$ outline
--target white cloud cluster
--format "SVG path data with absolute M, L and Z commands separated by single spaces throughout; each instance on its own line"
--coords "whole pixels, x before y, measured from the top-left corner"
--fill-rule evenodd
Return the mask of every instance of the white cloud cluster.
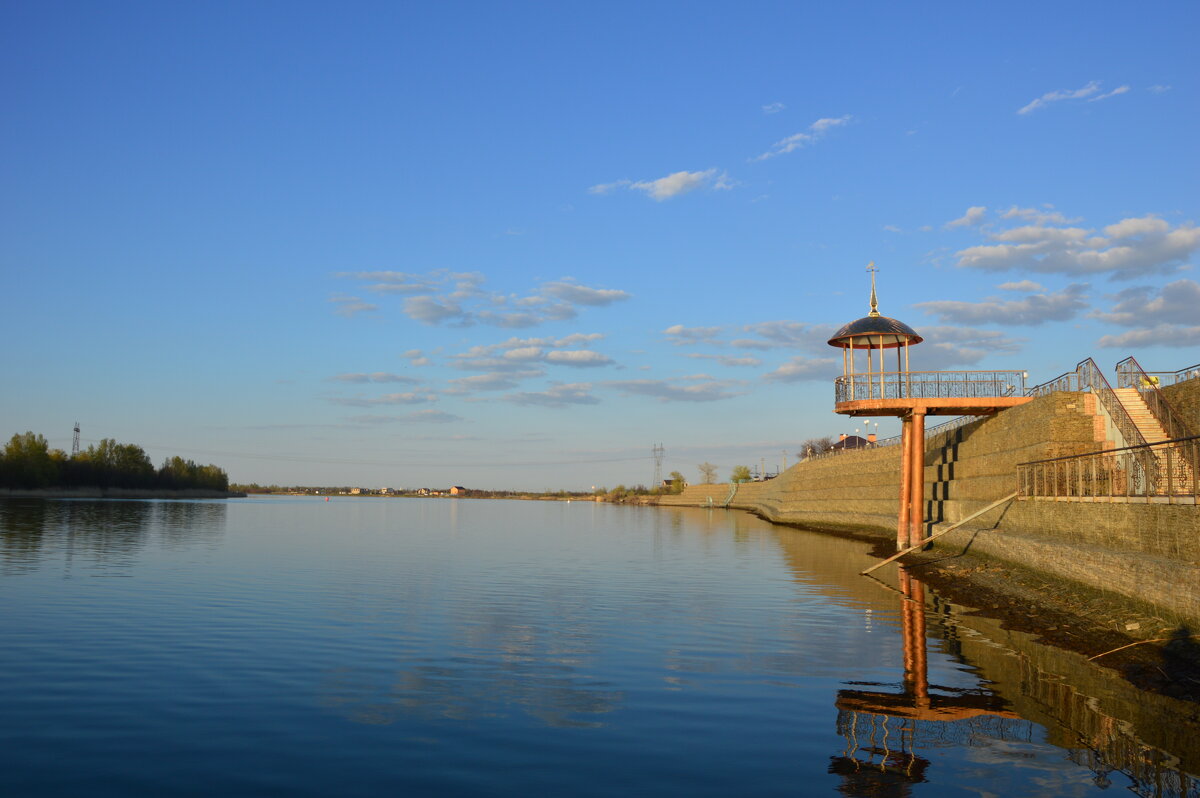
M 413 384 L 421 381 L 411 377 L 385 372 L 376 372 L 372 373 L 344 373 L 328 378 L 328 381 L 354 383 L 404 383 Z
M 1182 279 L 1168 284 L 1157 290 L 1147 286 L 1130 288 L 1118 293 L 1111 311 L 1093 313 L 1093 317 L 1121 326 L 1135 328 L 1123 333 L 1102 336 L 1099 346 L 1110 348 L 1127 348 L 1147 346 L 1183 347 L 1200 345 L 1200 283 L 1189 279 Z
M 1036 290 L 1040 292 L 1015 300 L 1004 300 L 992 297 L 980 302 L 971 302 L 944 300 L 916 303 L 914 307 L 937 317 L 944 322 L 972 324 L 1038 325 L 1051 321 L 1069 321 L 1089 306 L 1084 297 L 1089 286 L 1085 284 L 1071 284 L 1062 291 L 1055 293 L 1045 293 L 1041 286 L 1031 282 L 1026 284 L 1006 284 L 1009 290 Z
M 1093 102 L 1106 99 L 1126 93 L 1131 89 L 1128 85 L 1122 85 L 1107 93 L 1100 94 L 1100 82 L 1093 80 L 1079 89 L 1071 90 L 1064 89 L 1048 92 L 1030 102 L 1017 111 L 1017 115 L 1026 115 L 1034 111 L 1047 106 L 1052 103 L 1074 100 L 1086 100 Z
M 587 405 L 596 404 L 600 401 L 591 393 L 592 387 L 591 383 L 559 383 L 542 392 L 522 392 L 506 395 L 503 399 L 515 404 L 559 409 L 575 405 Z
M 775 114 L 785 109 L 786 105 L 781 102 L 774 102 L 762 106 L 763 113 L 768 115 Z
M 770 373 L 764 375 L 763 379 L 770 382 L 781 382 L 788 383 L 812 380 L 823 381 L 833 380 L 841 371 L 841 363 L 839 359 L 835 358 L 795 356 Z
M 718 326 L 704 327 L 685 327 L 679 323 L 666 328 L 663 332 L 673 344 L 678 346 L 691 345 L 702 343 L 717 343 L 716 338 L 724 329 Z
M 737 382 L 730 380 L 720 380 L 707 375 L 692 375 L 671 379 L 653 379 L 613 381 L 606 384 L 626 395 L 649 396 L 663 402 L 709 402 L 732 398 L 740 394 L 730 390 Z
M 984 233 L 991 243 L 965 248 L 956 253 L 959 267 L 993 271 L 1023 270 L 1028 272 L 1073 275 L 1106 274 L 1115 279 L 1129 279 L 1151 274 L 1174 272 L 1185 264 L 1200 247 L 1200 229 L 1187 222 L 1173 227 L 1163 219 L 1151 215 L 1123 219 L 1098 231 L 1091 228 L 1072 226 L 1054 226 L 1050 220 L 1062 224 L 1071 221 L 1056 213 L 1036 219 L 1033 223 L 1001 231 L 984 224 Z M 1007 211 L 1002 217 L 1026 220 L 1037 212 Z
M 979 225 L 983 222 L 987 210 L 985 206 L 973 206 L 968 208 L 963 216 L 948 222 L 943 225 L 944 229 L 953 229 L 959 227 L 974 227 Z
M 376 397 L 332 397 L 328 400 L 335 404 L 350 406 L 363 407 L 382 405 L 409 404 L 417 404 L 428 403 L 437 401 L 437 395 L 429 392 L 406 392 L 386 394 Z
M 401 307 L 408 317 L 423 324 L 464 327 L 479 324 L 512 329 L 533 327 L 549 321 L 567 320 L 576 317 L 580 306 L 601 307 L 630 298 L 630 293 L 621 290 L 586 286 L 569 277 L 545 282 L 534 293 L 524 296 L 502 294 L 485 289 L 486 278 L 478 272 L 454 272 L 447 270 L 437 270 L 424 274 L 389 271 L 342 272 L 335 276 L 369 283 L 367 290 L 380 295 L 405 294 Z M 358 298 L 339 295 L 330 300 L 337 304 L 339 315 L 352 316 L 361 312 L 379 310 L 378 306 L 364 302 Z
M 588 189 L 589 193 L 601 195 L 608 194 L 618 189 L 628 189 L 642 192 L 656 201 L 662 201 L 691 192 L 711 184 L 713 190 L 722 190 L 731 188 L 732 184 L 727 175 L 720 172 L 714 167 L 706 170 L 693 172 L 683 171 L 672 173 L 658 179 L 633 181 L 628 179 L 623 179 L 608 183 L 594 185 Z
M 378 306 L 364 301 L 358 297 L 339 295 L 335 295 L 328 300 L 335 305 L 335 314 L 349 318 L 364 312 L 373 312 L 378 310 Z
M 770 149 L 751 160 L 760 161 L 786 154 L 810 145 L 824 137 L 831 129 L 848 124 L 853 118 L 850 114 L 835 118 L 822 118 L 817 120 L 808 127 L 806 131 L 799 132 L 775 142 Z

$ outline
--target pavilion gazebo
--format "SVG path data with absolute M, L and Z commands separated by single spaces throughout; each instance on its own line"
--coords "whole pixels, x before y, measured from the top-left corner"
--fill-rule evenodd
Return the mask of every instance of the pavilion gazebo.
M 1019 371 L 983 371 L 931 372 L 911 371 L 909 364 L 909 349 L 924 339 L 907 324 L 879 314 L 874 263 L 867 267 L 871 274 L 870 314 L 843 326 L 827 343 L 843 350 L 843 374 L 835 380 L 835 412 L 851 416 L 894 416 L 902 418 L 900 503 L 897 530 L 897 549 L 918 544 L 925 537 L 924 512 L 924 423 L 926 415 L 986 415 L 1032 400 L 1024 395 L 1024 373 Z M 865 350 L 866 371 L 859 371 L 855 352 Z M 895 371 L 887 370 L 888 350 L 895 349 Z

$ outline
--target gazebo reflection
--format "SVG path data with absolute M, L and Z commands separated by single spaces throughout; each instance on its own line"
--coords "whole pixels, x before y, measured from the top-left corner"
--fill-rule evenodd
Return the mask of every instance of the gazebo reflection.
M 853 689 L 839 690 L 835 703 L 839 711 L 837 725 L 839 734 L 845 738 L 847 746 L 841 755 L 832 757 L 829 772 L 842 776 L 841 793 L 858 796 L 906 796 L 911 794 L 910 785 L 922 782 L 930 761 L 916 754 L 921 744 L 937 745 L 948 737 L 957 737 L 956 731 L 945 727 L 949 723 L 989 717 L 1001 722 L 1021 719 L 1006 708 L 1003 699 L 994 694 L 935 687 L 936 693 L 931 693 L 928 676 L 924 585 L 902 568 L 899 577 L 904 673 L 900 692 L 889 692 Z

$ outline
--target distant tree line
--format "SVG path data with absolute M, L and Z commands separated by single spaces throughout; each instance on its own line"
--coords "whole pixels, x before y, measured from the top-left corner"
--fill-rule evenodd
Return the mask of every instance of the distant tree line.
M 224 470 L 214 465 L 200 465 L 177 456 L 167 458 L 157 470 L 142 448 L 132 444 L 121 444 L 112 439 L 104 439 L 71 457 L 59 449 L 51 449 L 43 435 L 27 432 L 13 435 L 0 454 L 0 487 L 24 489 L 53 488 L 80 488 L 84 487 L 175 490 L 196 489 L 228 491 L 228 477 Z

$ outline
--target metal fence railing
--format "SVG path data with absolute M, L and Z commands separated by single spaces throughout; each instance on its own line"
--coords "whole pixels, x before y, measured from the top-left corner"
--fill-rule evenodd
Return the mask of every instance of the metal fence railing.
M 1186 438 L 1195 431 L 1190 429 L 1183 419 L 1171 406 L 1159 387 L 1161 379 L 1144 371 L 1136 359 L 1131 356 L 1117 364 L 1118 387 L 1136 389 L 1150 412 L 1161 425 L 1165 434 L 1168 439 Z
M 894 372 L 845 374 L 835 379 L 836 403 L 875 399 L 895 399 L 988 398 L 1024 395 L 1024 373 L 1020 371 L 949 371 L 927 372 L 898 371 Z
M 1200 435 L 1187 438 L 1084 454 L 1020 463 L 1017 468 L 1019 498 L 1024 499 L 1087 500 L 1136 500 L 1194 504 L 1200 492 L 1196 470 L 1192 466 L 1200 452 Z
M 1200 364 L 1196 364 L 1173 372 L 1145 372 L 1147 376 L 1158 380 L 1158 384 L 1163 387 L 1173 385 L 1186 380 L 1200 378 Z

